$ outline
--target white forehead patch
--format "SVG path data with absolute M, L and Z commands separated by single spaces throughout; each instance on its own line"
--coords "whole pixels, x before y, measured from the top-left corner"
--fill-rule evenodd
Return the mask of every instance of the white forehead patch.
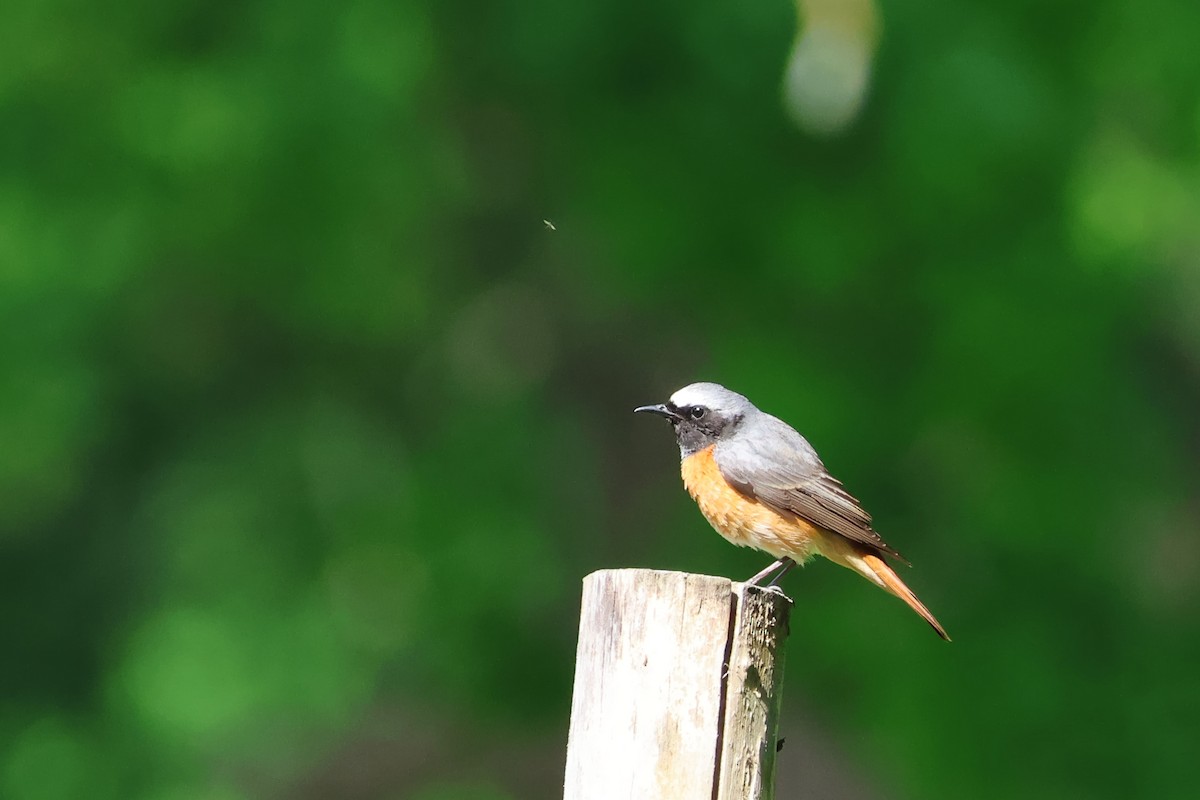
M 694 405 L 706 407 L 711 409 L 732 410 L 751 405 L 746 398 L 715 383 L 694 383 L 678 390 L 670 397 L 670 402 L 677 407 L 681 408 Z

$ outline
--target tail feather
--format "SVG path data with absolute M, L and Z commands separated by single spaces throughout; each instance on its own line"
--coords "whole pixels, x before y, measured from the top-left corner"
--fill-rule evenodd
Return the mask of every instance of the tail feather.
M 946 631 L 933 615 L 917 597 L 904 583 L 892 568 L 880 557 L 871 553 L 861 553 L 861 562 L 874 574 L 866 576 L 873 579 L 888 591 L 905 602 L 933 628 L 941 638 L 947 641 L 951 640 Z

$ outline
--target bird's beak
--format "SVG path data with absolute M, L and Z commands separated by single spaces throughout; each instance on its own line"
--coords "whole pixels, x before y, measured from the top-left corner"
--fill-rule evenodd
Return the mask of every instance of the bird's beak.
M 677 421 L 681 418 L 679 414 L 664 404 L 655 404 L 638 407 L 634 409 L 634 413 L 644 412 L 659 415 L 673 421 Z

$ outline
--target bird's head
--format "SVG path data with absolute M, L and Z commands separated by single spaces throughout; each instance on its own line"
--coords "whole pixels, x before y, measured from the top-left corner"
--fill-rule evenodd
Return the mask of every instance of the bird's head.
M 715 383 L 693 383 L 678 390 L 664 403 L 636 407 L 635 412 L 653 413 L 666 418 L 674 428 L 683 458 L 718 442 L 724 436 L 732 435 L 747 415 L 757 410 L 747 398 Z

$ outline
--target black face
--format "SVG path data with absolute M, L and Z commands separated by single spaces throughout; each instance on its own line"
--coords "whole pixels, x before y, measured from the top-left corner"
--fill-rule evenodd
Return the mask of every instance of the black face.
M 722 434 L 730 431 L 741 419 L 741 415 L 728 415 L 701 405 L 676 406 L 673 402 L 663 404 L 640 407 L 634 411 L 654 413 L 667 418 L 674 427 L 682 456 L 686 457 L 702 450 L 716 442 Z

